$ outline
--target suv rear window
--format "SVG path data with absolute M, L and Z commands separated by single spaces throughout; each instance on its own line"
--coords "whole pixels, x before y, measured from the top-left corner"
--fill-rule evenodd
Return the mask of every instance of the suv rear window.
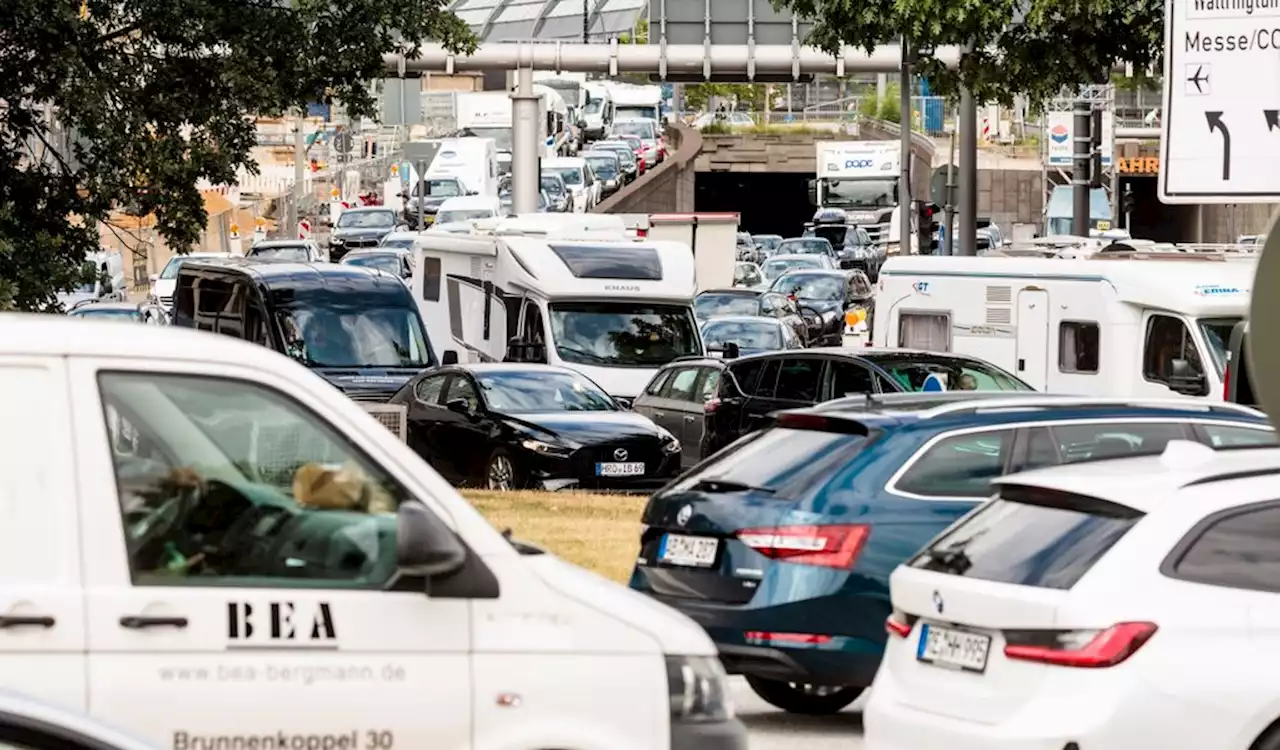
M 996 582 L 1060 590 L 1070 589 L 1144 515 L 1138 511 L 1094 498 L 1034 488 L 1008 487 L 1000 495 L 948 530 L 909 563 L 911 567 Z
M 774 427 L 753 434 L 732 445 L 713 460 L 699 466 L 671 487 L 671 491 L 685 491 L 700 483 L 713 480 L 792 494 L 802 492 L 816 483 L 833 477 L 860 449 L 866 439 L 860 435 L 821 431 Z

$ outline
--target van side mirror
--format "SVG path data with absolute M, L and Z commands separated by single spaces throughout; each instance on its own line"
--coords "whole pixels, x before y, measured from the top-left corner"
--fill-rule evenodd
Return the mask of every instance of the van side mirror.
M 446 366 L 458 364 L 459 360 L 458 352 L 455 350 L 445 350 L 442 355 L 441 364 Z
M 466 550 L 453 532 L 431 513 L 420 501 L 408 501 L 401 504 L 397 513 L 396 552 L 398 569 L 401 574 L 429 579 L 455 572 L 463 566 L 466 556 Z
M 159 274 L 151 274 L 149 277 L 149 282 L 154 285 L 159 279 Z
M 1171 361 L 1170 373 L 1168 377 L 1168 387 L 1175 392 L 1187 396 L 1203 396 L 1208 394 L 1206 377 L 1187 360 L 1183 359 L 1175 359 Z

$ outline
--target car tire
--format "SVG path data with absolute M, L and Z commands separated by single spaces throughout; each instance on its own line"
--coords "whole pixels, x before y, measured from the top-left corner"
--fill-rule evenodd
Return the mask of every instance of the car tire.
M 486 489 L 492 491 L 511 491 L 523 489 L 523 482 L 515 461 L 509 452 L 499 447 L 493 451 L 485 462 L 482 478 L 482 486 Z
M 864 692 L 865 688 L 852 686 L 819 686 L 772 680 L 747 675 L 746 680 L 753 691 L 763 700 L 773 706 L 789 713 L 808 715 L 827 715 L 837 713 L 855 701 Z

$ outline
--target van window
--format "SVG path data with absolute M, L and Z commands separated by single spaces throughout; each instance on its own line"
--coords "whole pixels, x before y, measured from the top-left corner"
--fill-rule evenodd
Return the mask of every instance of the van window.
M 98 380 L 108 423 L 113 412 L 126 419 L 139 440 L 163 455 L 171 469 L 140 463 L 131 455 L 113 452 L 119 500 L 134 585 L 208 585 L 241 587 L 382 588 L 396 570 L 394 510 L 407 498 L 403 489 L 321 418 L 290 397 L 260 385 L 236 380 L 196 376 L 103 372 Z
M 309 367 L 377 367 L 421 369 L 433 363 L 422 329 L 421 320 L 415 307 L 378 303 L 375 299 L 365 304 L 340 304 L 330 298 L 322 297 L 311 298 L 302 294 L 293 297 L 287 307 L 278 307 L 275 316 L 283 334 L 288 355 Z
M 902 348 L 915 349 L 934 352 L 950 352 L 950 313 L 926 313 L 902 312 L 899 318 L 899 335 L 898 346 Z
M 931 497 L 949 497 L 982 498 L 990 495 L 990 482 L 1002 475 L 1006 455 L 1012 442 L 1013 430 L 1000 430 L 959 435 L 941 440 L 913 462 L 894 487 L 897 491 Z
M 761 374 L 768 362 L 760 360 L 749 361 L 731 364 L 726 368 L 731 377 L 726 381 L 737 386 L 743 396 L 751 396 L 755 391 Z
M 251 287 L 246 283 L 238 283 L 237 279 L 211 277 L 200 275 L 192 275 L 179 278 L 179 291 L 175 295 L 175 317 L 180 320 L 177 324 L 205 331 L 220 333 L 240 338 L 245 336 L 245 317 L 247 309 L 247 293 Z
M 1095 322 L 1062 321 L 1059 328 L 1059 370 L 1064 373 L 1097 373 L 1099 369 L 1100 337 L 1100 328 Z
M 673 370 L 665 370 L 658 373 L 646 389 L 645 394 L 653 396 L 658 396 L 662 391 Z
M 423 288 L 423 300 L 435 302 L 440 300 L 440 291 L 442 275 L 440 258 L 426 256 L 422 260 L 422 268 L 418 271 L 423 274 L 424 283 Z
M 1147 381 L 1168 384 L 1172 369 L 1172 361 L 1179 359 L 1186 360 L 1190 365 L 1193 372 L 1205 373 L 1196 345 L 1185 324 L 1180 319 L 1164 315 L 1153 315 L 1148 319 L 1144 349 L 1144 360 L 1143 375 Z

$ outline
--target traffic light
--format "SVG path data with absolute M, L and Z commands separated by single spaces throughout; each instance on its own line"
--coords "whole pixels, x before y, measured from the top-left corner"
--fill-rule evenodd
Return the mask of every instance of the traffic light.
M 1090 188 L 1101 188 L 1103 175 L 1102 154 L 1102 109 L 1092 109 L 1090 133 L 1091 145 Z
M 1135 197 L 1129 185 L 1126 185 L 1121 197 L 1121 211 L 1126 214 L 1130 213 L 1134 210 L 1135 204 Z
M 939 212 L 939 208 L 936 203 L 923 202 L 919 204 L 918 229 L 919 254 L 937 254 L 939 246 L 939 239 L 937 219 Z

